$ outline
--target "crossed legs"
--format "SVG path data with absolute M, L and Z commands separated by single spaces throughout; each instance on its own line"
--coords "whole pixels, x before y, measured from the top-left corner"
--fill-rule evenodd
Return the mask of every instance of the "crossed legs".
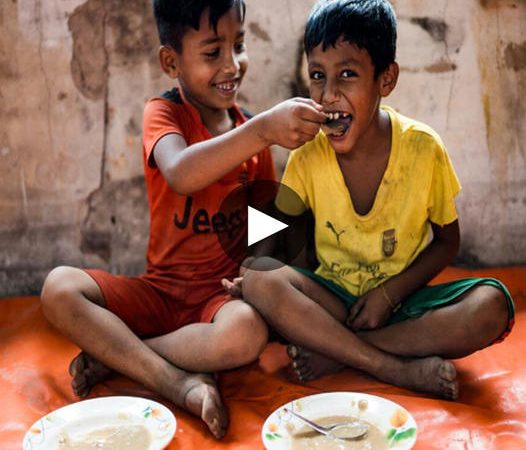
M 211 324 L 193 324 L 166 335 L 143 341 L 134 334 L 121 319 L 105 308 L 105 300 L 98 286 L 92 278 L 82 270 L 68 267 L 59 267 L 51 272 L 46 279 L 42 293 L 42 305 L 44 313 L 50 322 L 84 351 L 71 362 L 70 369 L 73 377 L 72 386 L 79 395 L 87 395 L 91 387 L 114 370 L 131 378 L 180 406 L 201 417 L 216 437 L 223 437 L 228 423 L 228 416 L 217 389 L 213 376 L 206 373 L 240 366 L 256 359 L 267 342 L 267 328 L 259 315 L 248 305 L 240 301 L 233 301 L 226 304 L 219 310 Z
M 308 380 L 345 366 L 350 366 L 364 371 L 386 382 L 416 390 L 428 392 L 447 398 L 455 398 L 459 395 L 454 365 L 443 358 L 464 356 L 487 345 L 501 334 L 507 323 L 508 313 L 506 303 L 497 289 L 483 286 L 468 292 L 462 300 L 453 305 L 425 314 L 422 318 L 409 320 L 380 329 L 356 334 L 343 325 L 347 312 L 341 301 L 314 281 L 288 266 L 268 271 L 248 271 L 243 281 L 244 300 L 253 305 L 276 331 L 295 345 L 288 348 L 299 377 Z

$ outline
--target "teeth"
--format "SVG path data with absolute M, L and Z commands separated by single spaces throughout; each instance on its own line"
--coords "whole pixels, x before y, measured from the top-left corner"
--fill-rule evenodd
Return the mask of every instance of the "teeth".
M 232 90 L 236 87 L 236 83 L 232 82 L 228 82 L 226 83 L 221 83 L 216 85 L 219 89 L 224 90 Z
M 326 117 L 330 120 L 337 120 L 340 118 L 345 118 L 349 116 L 351 114 L 344 112 L 326 112 Z

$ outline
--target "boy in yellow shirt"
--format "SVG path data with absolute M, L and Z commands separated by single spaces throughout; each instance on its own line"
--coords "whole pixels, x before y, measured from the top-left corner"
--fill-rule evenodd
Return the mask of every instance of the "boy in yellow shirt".
M 331 120 L 314 139 L 291 154 L 282 182 L 292 188 L 312 211 L 315 218 L 315 242 L 319 266 L 314 273 L 286 266 L 268 271 L 248 270 L 242 282 L 244 299 L 255 307 L 275 330 L 291 342 L 289 353 L 299 380 L 310 380 L 345 366 L 353 366 L 389 383 L 454 399 L 459 395 L 454 365 L 445 359 L 466 356 L 503 338 L 512 328 L 514 312 L 513 302 L 505 287 L 495 279 L 467 279 L 431 287 L 427 285 L 442 269 L 452 262 L 459 248 L 459 228 L 454 199 L 460 186 L 443 143 L 430 127 L 379 104 L 395 88 L 399 70 L 395 61 L 396 18 L 388 0 L 320 0 L 313 9 L 307 23 L 304 40 L 309 69 L 311 98 L 322 105 Z M 252 264 L 251 269 L 268 267 L 269 260 Z M 278 207 L 286 212 L 288 206 L 278 197 Z

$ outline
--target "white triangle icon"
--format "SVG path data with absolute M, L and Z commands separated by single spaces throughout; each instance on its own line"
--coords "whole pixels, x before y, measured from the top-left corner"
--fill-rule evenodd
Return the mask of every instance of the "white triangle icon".
M 252 207 L 248 206 L 248 247 L 288 227 L 289 225 L 278 220 Z

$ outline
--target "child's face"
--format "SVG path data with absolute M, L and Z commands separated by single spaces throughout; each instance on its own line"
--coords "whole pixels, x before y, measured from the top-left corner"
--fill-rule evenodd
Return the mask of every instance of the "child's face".
M 210 27 L 207 10 L 202 14 L 199 30 L 189 29 L 183 36 L 181 54 L 174 52 L 175 65 L 177 69 L 177 77 L 188 101 L 194 105 L 201 113 L 207 110 L 227 109 L 233 106 L 236 99 L 240 85 L 248 65 L 248 59 L 245 49 L 243 24 L 240 18 L 240 12 L 233 8 L 219 19 L 217 26 L 217 33 Z
M 367 51 L 340 39 L 334 47 L 330 46 L 323 50 L 321 45 L 317 46 L 307 55 L 310 80 L 310 92 L 311 98 L 323 106 L 325 112 L 337 112 L 346 116 L 343 120 L 350 126 L 342 135 L 328 135 L 329 142 L 337 153 L 348 153 L 358 144 L 364 143 L 374 133 L 377 122 L 378 112 L 381 97 L 389 93 L 384 88 L 384 73 L 380 74 L 376 80 L 374 76 L 375 68 Z

